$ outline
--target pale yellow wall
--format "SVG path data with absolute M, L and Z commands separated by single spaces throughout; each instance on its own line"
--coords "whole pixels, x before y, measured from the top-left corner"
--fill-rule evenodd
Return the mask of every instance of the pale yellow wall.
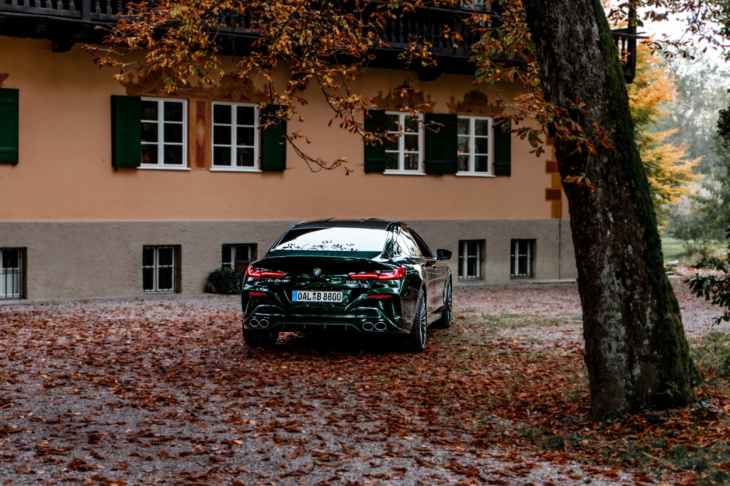
M 331 115 L 313 87 L 303 92 L 311 104 L 302 109 L 305 123 L 289 122 L 290 131 L 301 130 L 312 143 L 303 145 L 310 154 L 328 160 L 345 157 L 354 172 L 346 176 L 343 170 L 311 172 L 289 147 L 285 173 L 223 173 L 204 170 L 177 171 L 122 169 L 115 171 L 111 166 L 111 94 L 126 94 L 125 89 L 112 79 L 113 70 L 99 70 L 78 46 L 66 53 L 53 53 L 49 41 L 0 37 L 0 72 L 9 74 L 3 87 L 20 89 L 20 163 L 16 166 L 0 166 L 0 220 L 283 220 L 300 220 L 327 217 L 378 217 L 404 219 L 482 219 L 486 218 L 543 219 L 551 218 L 551 203 L 545 200 L 545 189 L 551 187 L 551 175 L 545 173 L 545 159 L 530 154 L 529 144 L 513 138 L 512 177 L 480 178 L 449 176 L 396 176 L 364 173 L 362 140 L 336 127 L 326 127 Z M 434 102 L 434 112 L 449 112 L 446 103 L 475 87 L 469 77 L 444 75 L 434 82 L 413 83 Z M 357 88 L 373 95 L 404 83 L 405 72 L 372 69 Z

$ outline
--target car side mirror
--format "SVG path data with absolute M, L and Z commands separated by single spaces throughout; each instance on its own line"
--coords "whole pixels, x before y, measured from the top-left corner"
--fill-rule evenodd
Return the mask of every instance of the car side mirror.
M 452 256 L 452 251 L 447 249 L 437 249 L 437 260 L 449 260 Z

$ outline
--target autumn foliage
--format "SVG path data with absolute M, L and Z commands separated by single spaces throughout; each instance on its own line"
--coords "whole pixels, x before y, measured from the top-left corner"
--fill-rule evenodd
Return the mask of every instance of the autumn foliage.
M 674 101 L 676 94 L 675 86 L 666 68 L 661 65 L 661 59 L 652 54 L 647 44 L 639 44 L 635 81 L 629 87 L 629 99 L 637 136 L 637 143 L 655 198 L 655 206 L 660 217 L 666 216 L 667 207 L 678 203 L 681 196 L 689 194 L 692 189 L 692 182 L 697 176 L 693 174 L 693 169 L 700 159 L 688 159 L 686 144 L 677 145 L 666 140 L 678 130 L 674 127 L 663 131 L 659 125 L 661 118 L 669 112 L 667 107 Z

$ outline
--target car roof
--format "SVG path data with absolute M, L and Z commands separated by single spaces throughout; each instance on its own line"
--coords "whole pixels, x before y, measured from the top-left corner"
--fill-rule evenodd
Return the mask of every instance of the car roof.
M 385 230 L 390 228 L 393 225 L 404 227 L 408 226 L 401 222 L 374 218 L 354 220 L 356 219 L 341 219 L 331 218 L 324 220 L 306 221 L 299 223 L 294 226 L 296 228 L 324 228 L 345 227 L 358 228 L 381 229 Z

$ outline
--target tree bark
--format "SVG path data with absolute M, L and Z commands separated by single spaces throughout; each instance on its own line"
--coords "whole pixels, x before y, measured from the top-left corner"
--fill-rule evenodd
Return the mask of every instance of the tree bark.
M 575 248 L 586 351 L 585 358 L 589 376 L 593 419 L 598 420 L 621 413 L 680 406 L 688 403 L 692 386 L 699 380 L 699 374 L 690 357 L 678 303 L 664 269 L 659 235 L 648 181 L 636 146 L 624 77 L 616 48 L 600 0 L 523 0 L 527 21 L 536 47 L 541 80 L 546 100 L 564 109 L 586 129 L 589 140 L 596 146 L 597 154 L 575 153 L 575 142 L 555 139 L 556 156 L 562 178 L 584 174 L 595 186 L 594 194 L 586 184 L 563 183 L 570 209 L 572 236 Z M 594 126 L 603 126 L 613 147 L 608 149 L 601 144 Z M 572 102 L 584 102 L 584 110 L 576 110 Z

